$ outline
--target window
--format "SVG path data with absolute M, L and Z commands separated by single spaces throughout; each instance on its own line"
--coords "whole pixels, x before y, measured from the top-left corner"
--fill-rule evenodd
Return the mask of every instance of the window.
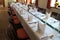
M 60 0 L 51 0 L 50 8 L 51 7 L 55 7 L 55 3 L 58 2 L 59 2 L 59 7 L 60 5 Z
M 51 2 L 50 6 L 52 7 L 56 6 L 55 5 L 56 0 L 51 0 Z
M 59 7 L 60 5 L 60 0 L 56 0 L 59 2 Z
M 35 3 L 35 0 L 32 0 L 32 3 Z

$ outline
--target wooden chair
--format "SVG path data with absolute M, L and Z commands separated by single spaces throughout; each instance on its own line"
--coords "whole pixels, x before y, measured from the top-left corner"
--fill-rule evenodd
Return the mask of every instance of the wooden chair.
M 21 29 L 17 29 L 16 33 L 17 31 L 17 36 L 19 40 L 25 40 L 29 39 L 29 37 L 23 28 L 19 28 Z
M 15 14 L 14 10 L 10 13 L 13 15 Z
M 59 20 L 60 22 L 60 14 L 57 14 L 57 20 Z
M 46 9 L 38 7 L 38 12 L 42 12 L 44 15 L 46 13 Z
M 60 14 L 55 12 L 52 12 L 52 13 L 51 17 L 56 18 L 54 19 L 60 20 L 59 16 L 60 18 Z
M 16 37 L 16 33 L 12 25 L 10 23 L 7 29 L 7 32 L 8 40 L 17 40 L 19 38 Z

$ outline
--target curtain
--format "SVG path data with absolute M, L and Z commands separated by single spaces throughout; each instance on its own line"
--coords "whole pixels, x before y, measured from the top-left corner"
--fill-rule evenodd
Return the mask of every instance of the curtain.
M 35 0 L 35 5 L 38 6 L 38 0 Z
M 3 7 L 5 7 L 5 1 L 3 0 Z
M 26 4 L 27 2 L 29 0 L 26 0 Z
M 25 3 L 27 2 L 24 0 L 24 4 Z
M 30 4 L 32 4 L 32 0 L 30 0 Z
M 18 2 L 18 0 L 15 1 Z
M 51 7 L 50 8 L 51 0 L 48 0 L 47 4 L 47 8 L 50 9 Z

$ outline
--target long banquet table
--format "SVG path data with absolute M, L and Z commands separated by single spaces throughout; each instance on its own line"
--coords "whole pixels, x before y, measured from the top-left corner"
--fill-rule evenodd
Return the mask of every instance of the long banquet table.
M 40 13 L 42 12 L 31 12 L 33 11 L 28 12 L 27 10 L 28 9 L 26 4 L 26 6 L 21 4 L 22 3 L 15 3 L 10 7 L 14 7 L 13 8 L 16 14 L 21 22 L 21 23 L 23 26 L 23 27 L 31 39 L 32 40 L 51 40 L 49 39 L 56 40 L 60 40 L 60 32 L 59 25 L 59 21 L 51 17 L 50 18 L 46 20 L 44 19 L 46 16 L 47 15 Z M 53 36 L 53 38 L 50 38 L 50 36 Z M 46 24 L 49 23 L 48 25 Z M 52 27 L 49 26 L 51 26 L 52 24 Z M 39 24 L 39 28 L 38 26 Z M 49 25 L 49 24 L 50 24 L 51 25 Z M 38 31 L 38 29 L 39 29 L 39 30 Z M 58 30 L 57 31 L 57 29 L 58 29 Z

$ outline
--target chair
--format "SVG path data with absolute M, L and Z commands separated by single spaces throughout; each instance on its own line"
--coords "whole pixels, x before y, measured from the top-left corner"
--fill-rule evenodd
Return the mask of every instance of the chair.
M 9 40 L 17 40 L 16 33 L 12 25 L 10 23 L 7 29 L 7 35 Z
M 11 11 L 9 7 L 8 11 L 8 15 L 11 16 Z
M 14 10 L 10 13 L 13 15 L 15 14 Z
M 38 12 L 42 12 L 44 15 L 46 13 L 46 9 L 38 7 Z
M 13 23 L 15 24 L 19 24 L 20 22 L 18 18 L 16 17 L 18 16 L 13 16 Z
M 19 28 L 21 29 L 17 29 L 16 33 L 17 31 L 17 36 L 19 40 L 25 40 L 29 39 L 28 35 L 27 34 L 23 28 Z
M 59 20 L 60 22 L 60 14 L 57 14 L 57 20 Z
M 18 28 L 23 28 L 23 27 L 20 22 L 20 20 L 16 17 L 18 16 L 13 16 L 13 26 L 16 31 Z
M 56 18 L 54 19 L 60 20 L 59 16 L 60 18 L 60 14 L 55 12 L 52 12 L 52 13 L 51 17 Z

